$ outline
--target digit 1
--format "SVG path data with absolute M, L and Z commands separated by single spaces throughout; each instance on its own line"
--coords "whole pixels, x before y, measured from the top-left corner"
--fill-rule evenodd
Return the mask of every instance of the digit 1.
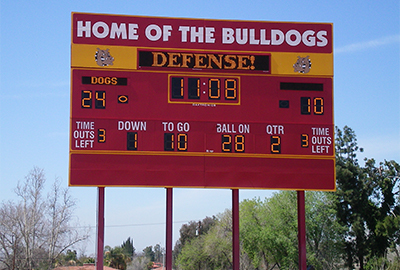
M 231 152 L 232 148 L 232 140 L 231 135 L 225 134 L 223 134 L 222 137 L 222 152 Z
M 200 79 L 198 78 L 188 78 L 188 98 L 191 99 L 200 99 Z
M 307 148 L 309 145 L 309 138 L 308 134 L 301 134 L 301 147 L 303 148 Z
M 105 109 L 106 103 L 105 104 L 106 100 L 105 101 L 106 96 L 105 91 L 96 91 L 95 94 L 95 108 L 98 109 Z
M 127 150 L 137 150 L 138 148 L 138 136 L 137 132 L 127 132 Z
M 98 142 L 101 143 L 105 143 L 106 141 L 106 130 L 102 128 L 100 129 L 98 129 Z
M 171 80 L 171 97 L 175 99 L 183 99 L 184 97 L 184 79 L 182 78 L 176 77 L 172 77 Z
M 324 109 L 323 98 L 314 98 L 314 114 L 318 115 L 322 115 L 324 113 Z
M 188 143 L 187 144 L 188 139 L 187 141 L 188 137 L 187 134 L 178 134 L 177 137 L 177 143 L 178 141 L 177 147 L 178 151 L 187 151 Z
M 235 138 L 235 152 L 244 152 L 245 150 L 245 146 L 244 142 L 245 138 L 244 135 L 236 135 Z
M 312 114 L 311 113 L 311 98 L 309 97 L 301 97 L 301 114 L 306 115 Z
M 83 90 L 81 93 L 81 107 L 84 108 L 92 108 L 92 92 L 88 90 Z
M 164 133 L 164 151 L 174 151 L 174 134 L 172 133 Z
M 236 100 L 236 88 L 237 88 L 236 84 L 236 80 L 234 79 L 226 79 L 225 82 L 225 99 L 230 100 Z
M 281 152 L 281 140 L 280 136 L 271 136 L 270 141 L 270 147 L 271 153 L 276 154 L 282 153 Z

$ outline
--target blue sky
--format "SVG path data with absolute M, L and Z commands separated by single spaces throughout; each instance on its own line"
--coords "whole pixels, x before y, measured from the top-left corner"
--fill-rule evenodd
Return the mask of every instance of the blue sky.
M 0 42 L 2 57 L 0 76 L 0 201 L 16 199 L 13 189 L 34 166 L 44 168 L 49 185 L 58 176 L 67 187 L 68 175 L 70 64 L 71 12 L 80 12 L 192 18 L 301 22 L 328 22 L 334 25 L 334 80 L 335 124 L 342 129 L 346 124 L 356 131 L 359 145 L 366 150 L 359 158 L 375 158 L 378 162 L 386 159 L 400 161 L 400 5 L 398 0 L 376 1 L 371 0 L 341 1 L 209 1 L 18 1 L 0 1 Z M 164 244 L 165 218 L 165 190 L 158 188 L 106 188 L 106 232 L 105 245 L 117 246 L 129 237 L 134 238 L 136 248 L 140 250 L 149 245 Z M 179 238 L 179 229 L 183 222 L 200 219 L 222 212 L 231 206 L 231 190 L 174 189 L 174 239 Z M 95 226 L 97 188 L 72 187 L 70 192 L 78 201 L 75 213 L 81 224 Z M 269 196 L 272 192 L 267 190 L 242 190 L 240 194 L 240 199 Z M 86 245 L 86 254 L 94 253 L 94 228 L 92 242 Z

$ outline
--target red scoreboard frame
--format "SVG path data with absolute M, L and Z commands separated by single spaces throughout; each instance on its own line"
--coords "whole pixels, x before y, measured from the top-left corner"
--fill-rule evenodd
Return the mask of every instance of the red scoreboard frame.
M 72 13 L 71 102 L 70 133 L 70 186 L 206 187 L 214 188 L 288 189 L 301 190 L 335 190 L 334 126 L 333 121 L 333 79 L 332 24 L 322 23 L 290 23 L 166 18 Z

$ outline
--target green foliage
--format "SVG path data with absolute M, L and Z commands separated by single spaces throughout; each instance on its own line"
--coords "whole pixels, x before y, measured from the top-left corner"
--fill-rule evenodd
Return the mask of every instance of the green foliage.
M 154 262 L 150 261 L 146 264 L 146 269 L 149 270 L 153 269 L 153 263 Z
M 263 202 L 258 199 L 249 200 L 245 200 L 240 204 L 241 225 L 240 223 L 241 238 L 243 249 L 252 261 L 253 267 L 270 268 L 276 263 L 283 269 L 289 269 L 296 268 L 298 263 L 297 216 L 297 197 L 296 192 L 284 191 L 275 194 Z M 338 247 L 340 238 L 337 232 L 340 228 L 337 222 L 334 210 L 331 203 L 331 198 L 329 194 L 321 192 L 306 192 L 306 205 L 307 251 L 308 264 L 312 264 L 317 269 L 333 269 L 338 257 L 339 252 Z
M 254 268 L 263 265 L 267 266 L 277 263 L 284 268 L 294 267 L 297 263 L 298 256 L 297 251 L 297 223 L 296 192 L 280 192 L 262 202 L 259 199 L 243 201 L 240 206 L 240 222 L 241 241 L 243 244 L 243 249 L 252 261 Z
M 362 149 L 358 147 L 355 132 L 346 126 L 343 130 L 336 129 L 336 162 L 337 192 L 319 192 L 307 191 L 305 194 L 307 246 L 307 264 L 313 265 L 315 270 L 328 270 L 348 268 L 353 270 L 356 263 L 362 269 L 399 269 L 400 259 L 399 253 L 400 241 L 400 165 L 394 161 L 385 161 L 376 166 L 374 159 L 365 160 L 365 167 L 358 164 L 357 155 Z M 281 191 L 263 201 L 259 199 L 245 200 L 240 203 L 241 269 L 271 269 L 276 266 L 280 269 L 298 269 L 297 210 L 297 193 L 292 191 Z M 201 222 L 192 221 L 182 226 L 180 239 L 175 249 L 177 269 L 230 269 L 232 260 L 232 244 L 231 211 L 226 211 L 214 220 L 207 231 L 199 230 Z M 389 251 L 395 256 L 394 260 L 386 258 Z
M 337 136 L 336 141 L 336 164 L 337 186 L 336 199 L 335 203 L 336 207 L 337 215 L 340 224 L 346 228 L 343 239 L 343 252 L 347 267 L 352 268 L 355 262 L 359 263 L 361 270 L 364 270 L 364 262 L 371 257 L 384 258 L 389 248 L 395 249 L 399 244 L 399 214 L 400 210 L 399 193 L 399 165 L 394 161 L 387 161 L 380 163 L 379 167 L 376 166 L 374 159 L 365 160 L 365 167 L 361 167 L 356 159 L 358 150 L 356 135 L 349 127 L 345 126 L 342 132 L 338 127 L 336 131 Z
M 400 258 L 398 258 L 398 257 L 393 260 L 389 260 L 386 258 L 382 257 L 376 258 L 378 257 L 372 257 L 366 264 L 365 270 L 399 270 L 400 268 Z
M 133 245 L 133 238 L 132 240 L 129 236 L 128 239 L 122 243 L 121 248 L 123 249 L 123 253 L 127 256 L 131 258 L 133 258 L 135 250 L 134 246 Z
M 156 244 L 154 247 L 154 261 L 157 262 L 162 262 L 163 258 L 164 251 L 161 247 L 160 244 Z
M 363 270 L 364 260 L 368 253 L 367 237 L 367 233 L 366 219 L 372 209 L 368 199 L 373 191 L 362 176 L 362 170 L 356 158 L 358 149 L 356 135 L 349 127 L 345 126 L 343 132 L 340 129 L 336 128 L 336 173 L 337 179 L 336 206 L 338 219 L 341 224 L 347 228 L 344 235 L 344 250 L 347 268 L 353 268 L 354 261 L 360 263 L 360 269 Z
M 180 230 L 180 237 L 175 246 L 173 251 L 173 255 L 175 264 L 176 264 L 178 256 L 181 252 L 183 247 L 187 243 L 191 242 L 192 240 L 197 239 L 199 235 L 200 236 L 207 234 L 211 227 L 215 224 L 216 220 L 215 216 L 211 217 L 207 217 L 205 218 L 201 221 L 191 221 L 187 224 L 183 224 Z
M 78 259 L 77 250 L 72 250 L 68 249 L 65 253 L 61 253 L 57 258 L 55 263 L 55 267 L 62 266 L 81 266 L 86 263 L 95 263 L 95 259 L 93 257 L 89 257 L 85 255 L 80 255 Z M 44 267 L 42 267 L 46 269 L 48 268 Z
M 205 223 L 203 219 L 203 224 L 208 224 L 202 227 L 198 226 L 197 231 L 191 239 L 187 238 L 182 242 L 186 243 L 183 245 L 180 253 L 176 260 L 176 264 L 178 268 L 183 270 L 200 269 L 229 269 L 232 264 L 231 252 L 232 246 L 231 214 L 228 210 L 221 214 L 217 220 L 214 216 L 212 220 L 209 217 Z M 201 222 L 191 222 L 186 226 L 182 226 L 181 232 L 186 234 L 188 227 L 196 228 L 193 224 L 201 225 Z M 198 228 L 202 228 L 199 233 Z
M 83 264 L 91 264 L 95 263 L 95 258 L 91 257 L 88 257 L 84 256 L 79 259 L 81 260 Z
M 296 269 L 298 264 L 297 221 L 297 192 L 282 191 L 263 201 L 259 199 L 245 200 L 240 203 L 240 235 L 242 256 L 241 257 L 241 265 L 247 269 L 270 269 L 276 264 L 281 269 Z M 339 253 L 338 249 L 340 237 L 336 232 L 340 227 L 336 220 L 336 216 L 331 203 L 331 195 L 321 192 L 306 192 L 307 238 L 308 258 L 309 264 L 313 264 L 316 269 L 335 269 L 335 265 L 338 261 Z M 177 259 L 178 269 L 230 269 L 232 261 L 232 234 L 231 211 L 224 211 L 218 218 L 207 234 L 200 235 L 187 242 L 183 247 Z M 252 265 L 245 265 L 249 260 Z M 244 262 L 246 257 L 248 261 Z
M 110 246 L 106 246 L 104 250 L 104 264 L 110 267 L 112 267 L 118 269 L 125 270 L 127 265 L 128 258 L 124 252 L 124 251 L 122 247 L 117 247 L 111 248 Z
M 128 239 L 121 244 L 121 246 L 119 246 L 112 248 L 110 246 L 106 246 L 104 250 L 104 264 L 110 267 L 123 270 L 127 268 L 127 264 L 132 261 L 135 249 L 133 245 L 133 240 L 129 236 Z
M 322 192 L 306 192 L 306 219 L 307 241 L 307 258 L 308 264 L 313 265 L 315 269 L 337 269 L 337 266 L 340 262 L 340 255 L 342 236 L 345 229 L 338 223 L 334 206 L 334 197 L 332 193 Z
M 204 236 L 200 236 L 200 237 L 193 239 L 189 242 L 186 242 L 186 244 L 179 255 L 176 264 L 180 267 L 178 268 L 183 270 L 188 269 L 204 269 L 207 265 L 207 256 L 203 248 L 204 246 Z
M 153 250 L 153 247 L 152 246 L 148 246 L 144 249 L 143 250 L 144 256 L 149 259 L 150 262 L 154 262 L 155 260 L 155 254 Z
M 208 257 L 208 261 L 211 266 L 213 266 L 209 269 L 230 269 L 232 266 L 232 214 L 230 210 L 226 210 L 223 214 L 219 215 L 218 221 L 213 225 L 205 236 L 203 249 Z

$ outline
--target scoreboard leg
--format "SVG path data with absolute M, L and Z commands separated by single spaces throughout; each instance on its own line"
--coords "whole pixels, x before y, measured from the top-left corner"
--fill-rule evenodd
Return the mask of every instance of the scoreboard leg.
M 173 219 L 173 214 L 172 210 L 173 202 L 173 195 L 172 188 L 166 188 L 166 270 L 172 270 L 172 245 L 173 245 L 172 241 L 173 227 L 172 229 Z
M 97 227 L 96 258 L 96 270 L 103 270 L 103 262 L 104 242 L 104 230 L 105 222 L 104 217 L 105 195 L 105 188 L 103 187 L 98 187 L 98 196 L 97 217 Z
M 232 189 L 232 244 L 233 250 L 232 248 L 233 256 L 233 270 L 239 270 L 240 268 L 240 251 L 239 230 L 239 189 Z
M 298 236 L 299 258 L 299 270 L 306 270 L 307 266 L 306 261 L 306 234 L 305 213 L 305 195 L 304 191 L 297 191 L 298 214 Z

